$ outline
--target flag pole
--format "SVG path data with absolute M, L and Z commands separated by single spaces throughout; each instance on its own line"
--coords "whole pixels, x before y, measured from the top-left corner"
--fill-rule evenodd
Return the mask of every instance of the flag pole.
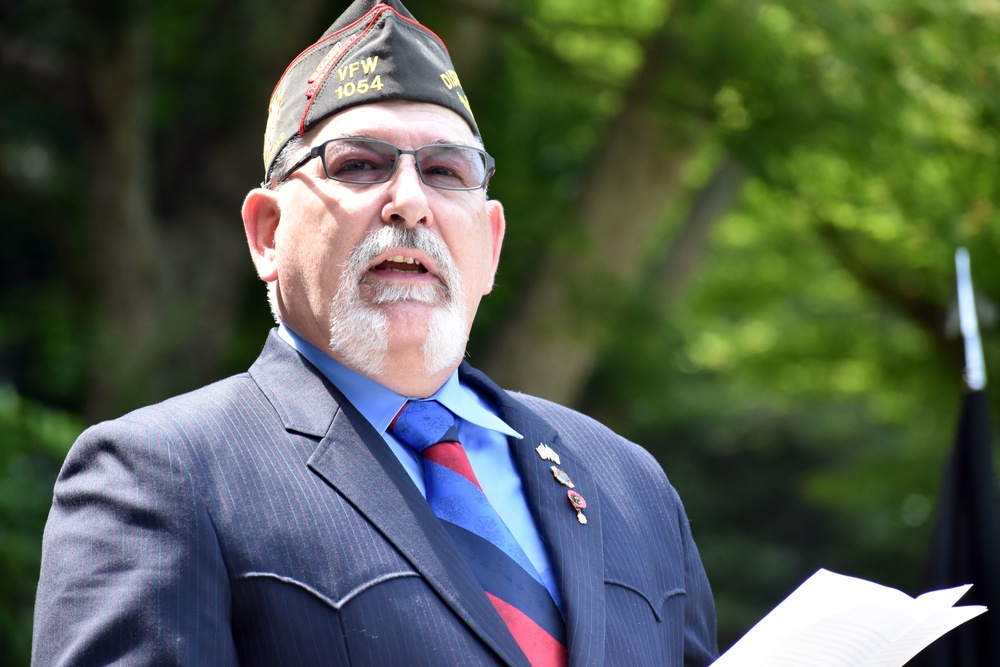
M 971 391 L 980 391 L 986 387 L 986 373 L 982 341 L 980 335 L 970 268 L 970 260 L 966 248 L 958 247 L 955 256 L 959 310 L 961 329 L 965 345 L 965 383 Z
M 960 319 L 966 354 L 965 380 L 968 390 L 963 397 L 958 427 L 943 479 L 926 565 L 924 584 L 933 590 L 969 583 L 974 584 L 965 601 L 987 606 L 991 611 L 953 631 L 933 644 L 908 664 L 921 667 L 980 667 L 1000 665 L 1000 614 L 1000 568 L 1000 500 L 997 493 L 993 459 L 993 443 L 988 396 L 984 390 L 986 383 L 984 356 L 977 320 L 968 252 L 964 248 L 958 248 L 955 255 Z

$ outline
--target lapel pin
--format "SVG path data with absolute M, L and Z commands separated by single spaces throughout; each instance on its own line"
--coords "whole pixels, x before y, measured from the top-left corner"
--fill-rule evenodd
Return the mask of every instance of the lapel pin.
M 561 461 L 559 456 L 548 444 L 540 443 L 536 450 L 541 459 L 555 463 L 557 465 L 561 465 Z
M 579 523 L 583 524 L 587 524 L 587 519 L 582 510 L 586 508 L 587 504 L 583 496 L 572 490 L 568 490 L 568 497 L 572 505 L 576 511 Z
M 550 467 L 552 472 L 557 481 L 570 489 L 576 488 L 570 477 L 567 473 L 554 465 Z

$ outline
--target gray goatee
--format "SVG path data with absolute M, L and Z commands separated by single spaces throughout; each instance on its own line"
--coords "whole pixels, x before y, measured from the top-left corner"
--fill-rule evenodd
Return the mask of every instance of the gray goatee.
M 460 275 L 447 247 L 439 237 L 422 227 L 411 229 L 399 226 L 384 226 L 371 234 L 352 252 L 342 278 L 340 287 L 331 302 L 330 347 L 350 366 L 367 375 L 380 374 L 386 369 L 389 354 L 388 317 L 380 307 L 388 304 L 411 301 L 435 306 L 430 318 L 423 347 L 425 372 L 434 374 L 459 361 L 464 353 L 469 326 L 463 310 L 464 292 Z M 380 281 L 369 281 L 368 268 L 378 255 L 397 249 L 417 250 L 433 260 L 439 271 L 440 284 L 402 285 Z

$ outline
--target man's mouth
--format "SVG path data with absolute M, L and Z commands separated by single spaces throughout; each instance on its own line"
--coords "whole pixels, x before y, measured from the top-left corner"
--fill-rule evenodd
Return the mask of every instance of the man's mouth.
M 408 257 L 400 255 L 395 255 L 372 267 L 372 270 L 402 273 L 409 273 L 414 274 L 427 273 L 428 271 L 420 261 L 412 257 Z

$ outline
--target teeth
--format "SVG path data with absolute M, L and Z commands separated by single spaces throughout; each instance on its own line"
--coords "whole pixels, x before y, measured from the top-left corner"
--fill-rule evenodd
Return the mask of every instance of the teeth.
M 387 261 L 395 263 L 416 264 L 421 264 L 415 258 L 409 257 L 405 257 L 400 255 L 389 257 Z

